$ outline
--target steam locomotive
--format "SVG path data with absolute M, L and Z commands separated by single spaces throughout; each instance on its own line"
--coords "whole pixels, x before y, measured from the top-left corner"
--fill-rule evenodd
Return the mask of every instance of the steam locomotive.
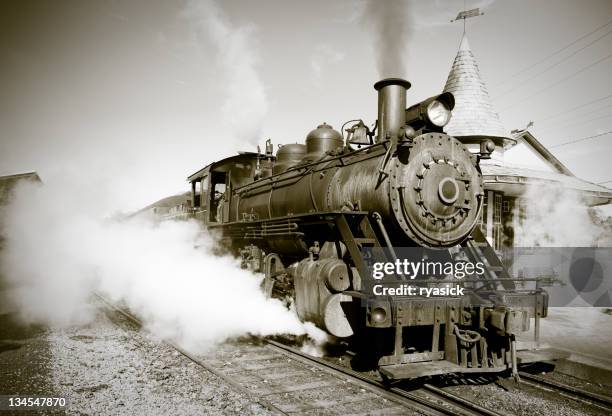
M 444 133 L 443 128 L 450 121 L 455 98 L 448 92 L 406 107 L 406 93 L 411 83 L 402 79 L 392 78 L 379 81 L 373 86 L 378 92 L 378 119 L 372 130 L 361 120 L 346 122 L 340 133 L 324 122 L 307 135 L 305 144 L 286 144 L 275 151 L 269 139 L 263 152 L 243 152 L 211 164 L 189 176 L 193 204 L 189 214 L 215 233 L 224 247 L 242 258 L 243 266 L 264 274 L 263 288 L 267 295 L 292 300 L 301 320 L 310 321 L 337 338 L 345 339 L 387 379 L 404 379 L 446 373 L 515 371 L 520 363 L 559 358 L 559 351 L 535 348 L 539 341 L 539 320 L 547 314 L 547 293 L 540 288 L 520 290 L 477 226 L 484 199 L 483 180 L 479 162 L 490 157 L 494 147 L 493 141 L 482 141 L 478 152 L 472 152 L 459 140 Z M 451 259 L 459 250 L 472 261 L 487 265 L 481 279 L 464 279 L 465 296 L 374 296 L 371 292 L 373 262 L 398 260 L 396 247 L 411 247 L 428 256 Z M 534 317 L 534 340 L 525 351 L 517 349 L 516 336 L 530 329 Z M 443 276 L 430 276 L 411 283 L 430 287 L 449 281 Z

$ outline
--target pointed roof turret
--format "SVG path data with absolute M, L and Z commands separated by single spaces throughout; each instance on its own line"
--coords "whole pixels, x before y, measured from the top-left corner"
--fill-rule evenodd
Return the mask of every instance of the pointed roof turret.
M 510 138 L 501 122 L 498 114 L 494 109 L 486 86 L 481 77 L 477 63 L 469 45 L 467 37 L 464 33 L 445 86 L 443 91 L 452 93 L 455 98 L 455 106 L 451 120 L 445 129 L 450 134 L 457 137 L 489 137 Z

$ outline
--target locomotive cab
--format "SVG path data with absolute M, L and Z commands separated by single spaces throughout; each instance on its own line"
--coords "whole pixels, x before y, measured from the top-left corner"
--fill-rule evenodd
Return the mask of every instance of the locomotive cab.
M 259 154 L 250 152 L 243 152 L 238 155 L 227 158 L 209 165 L 191 175 L 187 179 L 191 184 L 193 207 L 195 217 L 203 221 L 206 225 L 225 222 L 229 216 L 229 210 L 232 188 L 252 182 L 255 176 Z
M 192 210 L 194 217 L 201 220 L 205 220 L 209 205 L 208 203 L 209 187 L 209 166 L 208 166 L 200 170 L 189 176 L 188 181 L 190 182 L 191 192 Z

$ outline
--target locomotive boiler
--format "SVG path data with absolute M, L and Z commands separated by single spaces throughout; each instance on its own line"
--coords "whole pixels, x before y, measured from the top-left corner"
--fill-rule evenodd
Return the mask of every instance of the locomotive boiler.
M 340 133 L 324 122 L 308 134 L 304 143 L 286 144 L 275 151 L 269 139 L 263 152 L 244 152 L 213 163 L 190 176 L 193 206 L 190 215 L 200 220 L 217 235 L 225 248 L 242 257 L 243 266 L 264 274 L 263 288 L 267 295 L 282 298 L 294 303 L 300 319 L 312 322 L 335 337 L 347 339 L 365 361 L 373 364 L 385 378 L 397 379 L 444 373 L 516 370 L 518 363 L 556 357 L 560 353 L 550 350 L 517 352 L 516 335 L 528 330 L 533 317 L 537 344 L 540 318 L 546 316 L 547 296 L 543 289 L 519 290 L 477 225 L 482 210 L 484 191 L 479 161 L 489 158 L 495 144 L 483 140 L 479 153 L 473 153 L 457 139 L 442 131 L 451 118 L 455 99 L 447 92 L 407 107 L 405 98 L 410 82 L 394 78 L 379 81 L 374 86 L 378 94 L 378 118 L 372 130 L 360 119 L 345 123 Z M 452 260 L 457 254 L 485 265 L 485 276 L 463 279 L 468 292 L 463 296 L 376 296 L 371 292 L 373 263 L 398 261 L 397 247 L 410 247 L 420 257 Z M 430 287 L 447 283 L 451 277 L 438 274 L 417 279 L 413 284 Z

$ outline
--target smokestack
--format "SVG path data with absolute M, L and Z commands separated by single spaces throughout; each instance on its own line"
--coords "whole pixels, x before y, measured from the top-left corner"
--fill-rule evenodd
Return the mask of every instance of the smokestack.
M 405 122 L 406 98 L 406 91 L 410 88 L 411 84 L 406 80 L 399 78 L 389 78 L 378 81 L 374 84 L 374 88 L 378 91 L 378 129 L 377 142 L 388 140 L 396 142 L 398 140 L 400 129 L 404 128 Z

